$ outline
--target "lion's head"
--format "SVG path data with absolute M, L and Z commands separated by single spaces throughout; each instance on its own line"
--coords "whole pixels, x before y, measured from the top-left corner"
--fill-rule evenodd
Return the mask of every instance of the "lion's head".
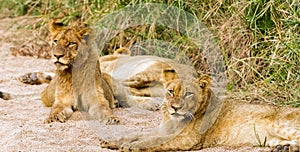
M 166 94 L 164 102 L 164 113 L 167 118 L 176 119 L 192 120 L 196 115 L 203 115 L 207 106 L 209 102 L 210 96 L 211 95 L 210 86 L 211 80 L 209 76 L 201 76 L 198 78 L 194 78 L 193 76 L 182 78 L 176 73 L 174 69 L 164 69 L 162 75 L 162 76 L 166 90 Z
M 80 44 L 82 43 L 89 31 L 89 29 L 87 28 L 83 28 L 68 26 L 64 26 L 62 23 L 51 21 L 49 25 L 49 29 L 51 33 L 51 41 L 52 51 L 54 59 L 54 63 L 56 66 L 58 70 L 64 70 L 72 68 L 73 63 L 75 58 L 77 54 L 77 50 Z

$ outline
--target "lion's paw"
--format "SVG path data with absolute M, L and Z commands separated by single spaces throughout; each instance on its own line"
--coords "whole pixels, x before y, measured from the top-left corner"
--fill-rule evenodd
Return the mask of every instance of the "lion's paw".
M 44 120 L 45 125 L 46 124 L 54 122 L 59 122 L 63 123 L 66 122 L 67 119 L 71 116 L 74 111 L 71 109 L 64 109 L 62 110 L 59 108 L 55 109 L 52 109 L 50 114 L 49 117 Z
M 106 148 L 110 149 L 115 150 L 119 149 L 118 143 L 117 145 L 116 142 L 110 142 L 100 139 L 100 147 L 102 148 Z
M 280 145 L 274 146 L 276 147 L 272 150 L 270 151 L 273 152 L 299 152 L 300 151 L 300 147 L 298 146 L 292 146 L 289 144 L 285 144 L 287 145 Z
M 47 74 L 42 72 L 31 72 L 33 73 L 28 73 L 20 77 L 19 76 L 19 81 L 23 82 L 22 83 L 34 85 L 37 84 L 48 83 L 52 80 L 53 76 L 51 74 Z
M 140 103 L 139 104 L 139 108 L 152 111 L 156 111 L 160 109 L 161 108 L 162 100 L 164 99 L 158 98 L 151 98 L 153 99 L 146 101 L 148 102 Z
M 140 147 L 139 142 L 134 142 L 139 140 L 137 139 L 139 138 L 129 138 L 131 139 L 125 138 L 120 138 L 122 139 L 110 141 L 100 140 L 100 145 L 102 148 L 106 148 L 110 149 L 117 150 L 124 152 L 130 152 L 137 151 L 137 152 L 141 151 L 145 151 L 147 149 Z
M 66 116 L 60 113 L 57 114 L 51 115 L 43 121 L 45 122 L 43 123 L 48 124 L 54 122 L 59 122 L 64 123 L 65 122 L 67 118 L 65 117 Z
M 118 117 L 114 116 L 112 116 L 110 117 L 105 120 L 105 124 L 108 125 L 116 125 L 121 123 L 121 121 Z

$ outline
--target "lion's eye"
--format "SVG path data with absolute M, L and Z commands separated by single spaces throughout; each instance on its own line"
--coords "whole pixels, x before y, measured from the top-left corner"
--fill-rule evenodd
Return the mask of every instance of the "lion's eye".
M 168 94 L 172 97 L 174 96 L 174 90 L 168 90 Z
M 53 40 L 53 44 L 56 45 L 57 45 L 57 40 Z
M 193 96 L 195 94 L 192 92 L 187 92 L 184 94 L 184 98 L 188 98 Z
M 72 47 L 78 45 L 74 42 L 70 42 L 68 45 L 68 47 Z

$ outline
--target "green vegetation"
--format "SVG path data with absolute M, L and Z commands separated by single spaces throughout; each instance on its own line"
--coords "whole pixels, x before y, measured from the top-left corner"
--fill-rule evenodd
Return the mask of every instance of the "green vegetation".
M 267 138 L 267 137 L 264 138 L 264 142 L 262 144 L 259 134 L 258 135 L 257 131 L 254 123 L 254 132 L 256 139 L 258 142 L 258 147 L 265 147 L 266 146 Z
M 162 3 L 178 7 L 194 15 L 204 24 L 209 28 L 216 37 L 218 44 L 222 51 L 227 69 L 228 90 L 234 92 L 240 92 L 234 97 L 254 102 L 261 101 L 272 103 L 297 106 L 300 106 L 300 4 L 299 0 L 288 1 L 276 0 L 221 0 L 217 1 L 203 0 L 113 0 L 109 1 L 103 0 L 64 0 L 66 1 L 54 0 L 45 1 L 37 0 L 0 0 L 0 6 L 1 10 L 8 9 L 11 17 L 26 15 L 30 15 L 39 16 L 44 19 L 43 25 L 51 18 L 60 18 L 64 23 L 79 22 L 87 24 L 92 24 L 107 14 L 116 10 L 123 8 L 127 5 L 133 5 L 147 2 Z M 107 53 L 116 48 L 124 45 L 133 38 L 137 41 L 154 38 L 170 42 L 180 48 L 191 60 L 193 65 L 200 70 L 203 64 L 202 58 L 197 49 L 193 44 L 178 32 L 164 27 L 156 26 L 141 26 L 127 29 L 110 42 L 107 47 Z

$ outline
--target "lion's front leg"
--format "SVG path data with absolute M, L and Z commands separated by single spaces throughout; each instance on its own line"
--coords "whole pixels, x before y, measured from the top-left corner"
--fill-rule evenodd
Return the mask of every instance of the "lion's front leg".
M 103 148 L 115 149 L 119 149 L 121 151 L 157 151 L 164 150 L 164 151 L 168 150 L 172 150 L 173 147 L 176 147 L 176 145 L 170 145 L 169 141 L 171 141 L 175 137 L 173 134 L 169 135 L 160 135 L 155 131 L 151 132 L 145 133 L 134 133 L 129 135 L 125 137 L 123 137 L 117 140 L 105 141 L 100 141 L 100 146 Z
M 103 148 L 113 149 L 117 149 L 121 150 L 122 149 L 124 144 L 127 145 L 133 141 L 135 141 L 139 140 L 141 135 L 140 134 L 132 133 L 131 134 L 126 136 L 127 137 L 122 137 L 118 139 L 112 140 L 101 140 L 100 142 L 100 146 Z
M 59 122 L 63 123 L 69 118 L 70 118 L 74 111 L 73 110 L 71 107 L 65 107 L 61 105 L 62 106 L 56 106 L 52 107 L 50 114 L 45 120 L 44 123 Z
M 74 98 L 72 92 L 67 91 L 67 89 L 63 90 L 56 90 L 55 97 L 55 101 L 52 107 L 49 115 L 45 120 L 44 122 L 46 123 L 57 122 L 64 122 L 69 118 L 70 118 L 74 111 L 77 109 L 74 104 Z
M 147 137 L 137 138 L 128 142 L 125 142 L 120 145 L 120 150 L 123 151 L 129 152 L 130 151 L 168 151 L 173 149 L 174 147 L 176 150 L 176 145 L 173 145 L 168 142 L 175 139 L 174 135 L 148 135 Z
M 45 107 L 52 107 L 55 101 L 55 95 L 56 85 L 56 81 L 54 80 L 52 81 L 51 81 L 47 87 L 42 91 L 41 97 L 42 103 L 43 103 Z
M 98 89 L 97 92 L 93 92 L 93 90 L 87 91 L 81 96 L 82 100 L 81 98 L 82 102 L 79 105 L 85 109 L 90 115 L 91 116 L 96 119 L 103 123 L 110 125 L 118 124 L 120 123 L 120 119 L 114 115 L 111 108 L 110 109 L 110 104 L 108 100 L 105 98 L 104 93 L 102 89 Z
M 160 75 L 155 73 L 151 73 L 150 71 L 142 71 L 144 72 L 137 73 L 137 74 L 130 77 L 123 82 L 124 85 L 130 87 L 135 88 L 144 87 L 148 87 L 154 85 L 155 85 L 156 82 L 159 81 Z
M 106 124 L 111 125 L 119 124 L 121 122 L 119 118 L 113 114 L 110 108 L 105 105 L 101 104 L 97 104 L 95 105 L 91 105 L 91 106 L 88 111 L 90 115 L 101 122 Z

